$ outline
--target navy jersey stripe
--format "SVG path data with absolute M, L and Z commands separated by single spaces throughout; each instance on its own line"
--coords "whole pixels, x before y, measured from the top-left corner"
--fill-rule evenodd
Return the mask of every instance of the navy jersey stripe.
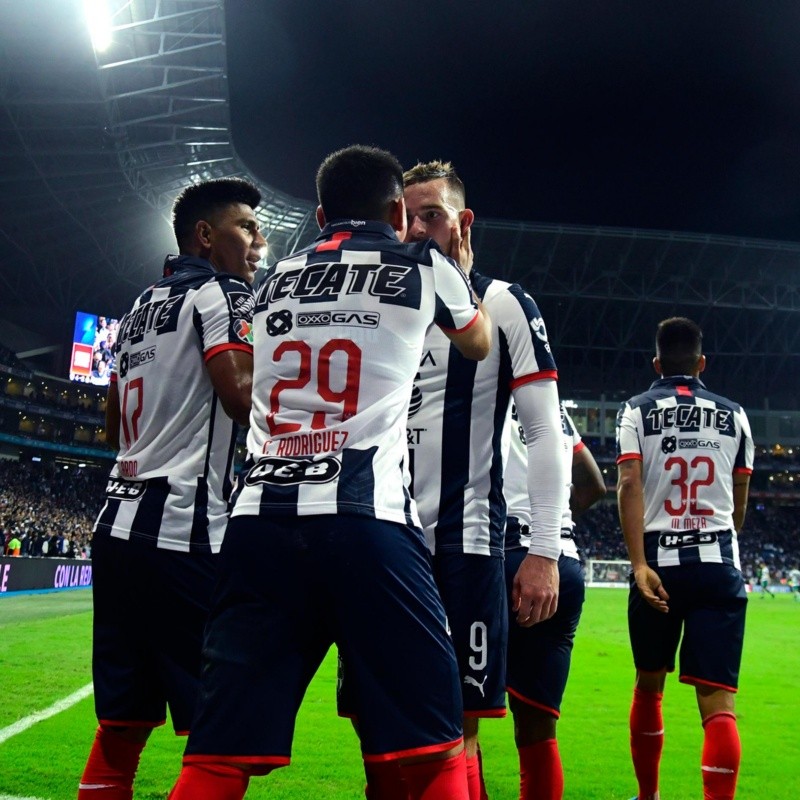
M 157 532 L 160 528 L 166 502 L 170 492 L 170 485 L 167 477 L 156 477 L 147 480 L 147 488 L 139 501 L 138 506 L 131 527 L 131 532 Z M 157 543 L 157 536 L 143 538 L 155 547 Z
M 359 513 L 366 513 L 370 516 L 375 516 L 374 502 L 375 482 L 372 464 L 378 447 L 371 447 L 367 449 L 347 449 L 342 452 L 342 472 L 337 485 L 337 505 L 345 511 L 351 511 L 358 507 Z

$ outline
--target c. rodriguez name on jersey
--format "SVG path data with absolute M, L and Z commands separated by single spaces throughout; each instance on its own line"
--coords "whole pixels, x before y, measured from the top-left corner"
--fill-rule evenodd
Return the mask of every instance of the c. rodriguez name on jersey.
M 344 447 L 349 435 L 348 431 L 326 430 L 292 435 L 288 435 L 279 439 L 270 439 L 265 442 L 262 451 L 263 455 L 283 457 L 309 456 L 339 451 Z

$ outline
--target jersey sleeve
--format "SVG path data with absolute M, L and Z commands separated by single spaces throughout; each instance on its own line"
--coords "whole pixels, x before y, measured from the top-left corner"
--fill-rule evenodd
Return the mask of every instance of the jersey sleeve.
M 627 402 L 622 404 L 618 412 L 616 423 L 616 437 L 617 463 L 632 459 L 642 460 L 642 448 L 635 416 L 635 411 Z
M 252 352 L 252 322 L 255 303 L 252 288 L 245 282 L 227 275 L 220 275 L 214 280 L 208 282 L 199 289 L 195 298 L 194 325 L 200 335 L 205 362 L 221 351 L 232 349 Z
M 743 409 L 739 408 L 735 413 L 741 430 L 741 439 L 739 448 L 734 463 L 734 473 L 752 474 L 754 461 L 754 444 L 750 428 L 749 421 Z
M 431 255 L 435 278 L 436 299 L 434 321 L 439 327 L 448 332 L 461 332 L 467 329 L 477 320 L 478 312 L 466 275 L 460 267 L 437 251 L 432 249 Z
M 585 447 L 573 421 L 562 402 L 560 407 L 561 411 L 563 432 L 567 440 L 570 440 L 572 445 L 572 452 L 577 452 Z
M 557 370 L 543 318 L 534 300 L 519 285 L 511 284 L 485 301 L 490 317 L 498 324 L 500 347 L 506 349 L 511 371 L 511 388 L 513 389 L 532 381 L 544 379 L 557 379 Z

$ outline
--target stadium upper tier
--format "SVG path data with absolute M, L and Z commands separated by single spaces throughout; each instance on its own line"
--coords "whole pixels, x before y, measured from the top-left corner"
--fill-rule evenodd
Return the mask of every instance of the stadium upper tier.
M 223 0 L 108 0 L 115 26 L 110 49 L 94 54 L 78 0 L 54 5 L 46 15 L 4 12 L 9 16 L 2 53 L 3 81 L 0 96 L 4 112 L 0 126 L 0 339 L 50 373 L 66 374 L 70 328 L 76 310 L 120 316 L 143 286 L 159 277 L 163 255 L 175 249 L 167 214 L 176 193 L 190 181 L 230 175 L 248 176 L 260 186 L 265 200 L 259 215 L 270 245 L 269 262 L 292 251 L 315 235 L 314 202 L 289 196 L 251 174 L 237 154 L 231 131 Z M 653 334 L 658 320 L 680 313 L 694 318 L 705 330 L 709 387 L 752 408 L 800 408 L 799 244 L 707 235 L 479 219 L 473 236 L 477 270 L 519 283 L 535 297 L 543 313 L 556 354 L 562 396 L 588 400 L 605 395 L 615 401 L 648 385 Z

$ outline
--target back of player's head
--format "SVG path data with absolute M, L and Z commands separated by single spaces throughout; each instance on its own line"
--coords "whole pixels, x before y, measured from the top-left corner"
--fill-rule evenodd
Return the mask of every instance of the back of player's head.
M 182 250 L 189 245 L 196 223 L 200 220 L 210 220 L 216 212 L 230 205 L 240 203 L 255 209 L 261 201 L 261 193 L 251 182 L 237 178 L 222 178 L 191 185 L 182 191 L 174 203 L 172 214 L 173 229 L 179 246 Z
M 463 210 L 466 205 L 465 187 L 451 162 L 443 162 L 438 160 L 425 163 L 420 162 L 403 174 L 403 181 L 405 187 L 417 184 L 426 183 L 433 180 L 444 179 L 453 197 L 459 200 L 459 210 Z
M 660 362 L 662 375 L 666 376 L 681 375 L 689 375 L 694 373 L 702 353 L 702 332 L 699 326 L 690 319 L 682 317 L 672 317 L 659 323 L 656 335 L 656 355 Z
M 390 221 L 391 204 L 402 197 L 403 175 L 402 167 L 396 157 L 387 151 L 376 147 L 360 145 L 352 145 L 329 154 L 319 167 L 316 178 L 316 184 L 319 202 L 327 221 L 340 218 Z

